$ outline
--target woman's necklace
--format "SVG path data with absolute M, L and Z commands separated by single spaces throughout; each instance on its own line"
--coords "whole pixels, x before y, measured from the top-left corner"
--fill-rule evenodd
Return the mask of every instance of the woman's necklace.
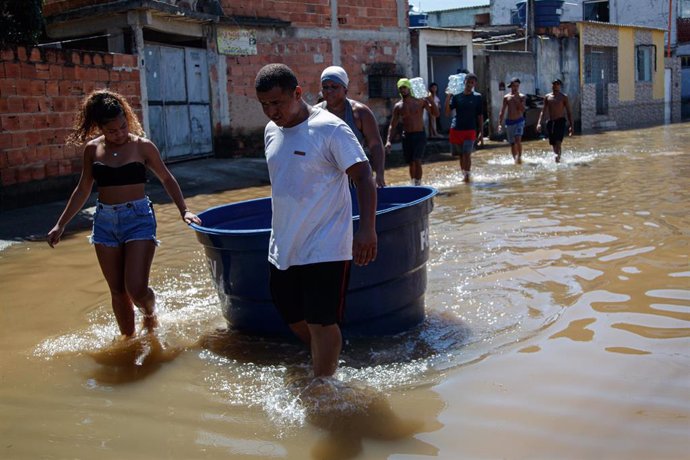
M 115 151 L 110 154 L 114 157 L 118 157 L 119 153 L 120 152 Z M 104 140 L 104 144 L 107 150 L 109 142 L 105 140 Z M 117 146 L 118 145 L 123 146 L 119 144 L 114 144 Z

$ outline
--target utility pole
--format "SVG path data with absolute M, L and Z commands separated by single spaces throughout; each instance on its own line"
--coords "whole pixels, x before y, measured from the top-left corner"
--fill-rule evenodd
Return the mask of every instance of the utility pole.
M 535 25 L 534 16 L 535 7 L 534 0 L 526 0 L 525 7 L 526 8 L 525 15 L 526 24 L 525 37 L 525 51 L 528 51 L 528 47 L 530 39 L 534 37 Z

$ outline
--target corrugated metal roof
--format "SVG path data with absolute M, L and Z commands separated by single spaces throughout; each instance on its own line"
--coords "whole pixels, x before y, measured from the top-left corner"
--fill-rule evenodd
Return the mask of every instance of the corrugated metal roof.
M 412 26 L 408 28 L 411 30 L 427 30 L 450 31 L 456 31 L 461 32 L 474 33 L 474 29 L 470 28 L 466 29 L 460 28 L 445 27 L 423 26 Z
M 653 27 L 634 24 L 629 24 L 615 23 L 596 21 L 575 21 L 576 23 L 589 24 L 599 25 L 603 26 L 622 27 L 629 27 L 641 29 L 646 29 L 657 30 L 666 32 L 668 30 L 665 28 Z
M 419 9 L 423 12 L 428 13 L 433 13 L 441 11 L 449 11 L 469 9 L 480 7 L 490 7 L 490 1 L 486 0 L 420 0 L 416 1 L 412 0 L 409 3 L 414 6 L 419 5 Z M 430 3 L 432 4 L 431 9 L 425 8 L 425 4 Z M 455 5 L 459 3 L 464 3 L 464 5 L 459 7 Z

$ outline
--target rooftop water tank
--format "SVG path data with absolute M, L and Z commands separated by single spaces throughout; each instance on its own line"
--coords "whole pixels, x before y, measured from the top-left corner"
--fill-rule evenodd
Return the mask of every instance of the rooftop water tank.
M 534 0 L 534 15 L 535 27 L 552 27 L 559 26 L 564 0 Z M 516 4 L 516 9 L 511 12 L 511 23 L 522 25 L 526 24 L 526 6 L 527 2 L 523 1 Z
M 424 27 L 428 25 L 428 13 L 409 13 L 409 19 L 410 27 Z

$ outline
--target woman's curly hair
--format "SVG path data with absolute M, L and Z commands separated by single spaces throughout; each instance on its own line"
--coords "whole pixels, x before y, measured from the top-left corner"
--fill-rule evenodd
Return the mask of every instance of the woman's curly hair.
M 103 89 L 91 92 L 83 101 L 79 111 L 77 112 L 73 127 L 73 132 L 66 138 L 67 144 L 80 145 L 86 142 L 101 132 L 100 127 L 121 115 L 124 115 L 130 132 L 141 137 L 145 135 L 144 131 L 132 108 L 123 96 L 111 90 Z

